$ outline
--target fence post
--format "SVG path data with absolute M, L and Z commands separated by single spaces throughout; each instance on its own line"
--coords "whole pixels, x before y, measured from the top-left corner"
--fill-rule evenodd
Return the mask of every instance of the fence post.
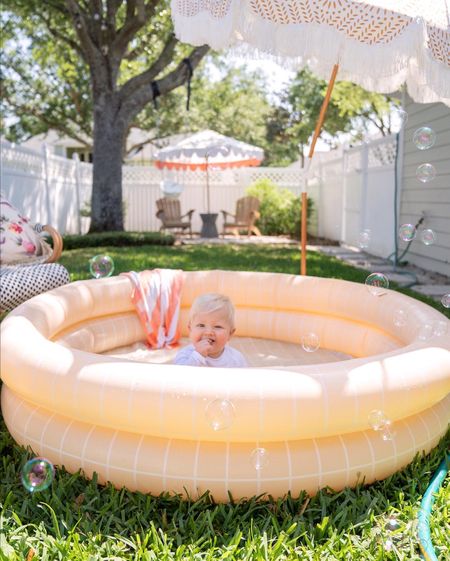
M 81 207 L 80 184 L 80 161 L 78 153 L 74 152 L 72 156 L 72 160 L 74 161 L 75 171 L 75 190 L 76 204 L 77 218 L 76 216 L 77 224 L 77 232 L 79 236 L 82 233 L 81 228 Z
M 367 196 L 368 184 L 369 150 L 369 143 L 365 140 L 362 146 L 361 160 L 362 170 L 361 198 L 360 203 L 361 206 L 360 213 L 361 220 L 360 223 L 360 233 L 366 228 L 367 214 Z
M 45 142 L 42 146 L 43 161 L 44 173 L 45 193 L 46 201 L 46 212 L 47 216 L 46 223 L 53 226 L 57 227 L 59 226 L 53 223 L 53 218 L 51 210 L 50 193 L 49 169 L 48 160 L 49 149 Z
M 345 243 L 347 234 L 347 215 L 346 211 L 347 205 L 347 184 L 348 162 L 348 154 L 349 150 L 345 145 L 342 154 L 342 184 L 341 207 L 341 224 L 340 241 Z

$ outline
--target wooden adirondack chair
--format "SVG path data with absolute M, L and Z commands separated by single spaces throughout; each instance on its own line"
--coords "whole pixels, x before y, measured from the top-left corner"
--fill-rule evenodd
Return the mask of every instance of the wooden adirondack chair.
M 182 215 L 180 202 L 178 199 L 166 198 L 161 198 L 156 201 L 157 211 L 155 216 L 163 222 L 160 231 L 168 229 L 174 229 L 183 232 L 187 229 L 189 233 L 192 239 L 192 216 L 195 211 L 190 209 L 186 214 Z M 186 216 L 188 220 L 183 220 Z
M 247 230 L 249 237 L 252 233 L 261 237 L 261 233 L 255 224 L 260 215 L 259 211 L 260 203 L 258 198 L 251 196 L 246 196 L 239 199 L 236 204 L 236 212 L 234 215 L 224 210 L 221 211 L 224 219 L 222 236 L 223 234 L 224 237 L 228 229 L 233 232 L 235 236 L 239 236 L 239 230 Z M 232 216 L 233 220 L 227 218 Z

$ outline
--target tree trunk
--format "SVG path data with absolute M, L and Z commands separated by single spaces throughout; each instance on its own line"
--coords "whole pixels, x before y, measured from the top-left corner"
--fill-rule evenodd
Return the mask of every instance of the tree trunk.
M 101 93 L 98 100 L 94 99 L 94 136 L 91 223 L 89 232 L 116 231 L 124 231 L 122 206 L 122 152 L 127 129 L 126 125 L 118 116 L 118 107 L 117 94 L 111 93 L 106 94 Z

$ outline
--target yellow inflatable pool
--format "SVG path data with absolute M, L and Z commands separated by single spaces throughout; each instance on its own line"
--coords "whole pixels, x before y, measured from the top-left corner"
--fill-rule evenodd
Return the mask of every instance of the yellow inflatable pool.
M 246 353 L 252 366 L 246 369 L 212 369 L 171 365 L 161 358 L 161 351 L 154 351 L 154 362 L 141 362 L 116 353 L 115 349 L 143 341 L 145 337 L 130 300 L 131 284 L 127 277 L 80 281 L 38 296 L 19 307 L 2 322 L 1 344 L 2 408 L 7 427 L 16 441 L 72 472 L 82 468 L 88 478 L 97 472 L 100 481 L 156 494 L 166 491 L 197 496 L 209 489 L 217 501 L 268 493 L 276 497 L 305 490 L 312 494 L 325 485 L 337 489 L 384 478 L 409 463 L 417 452 L 428 452 L 448 429 L 450 406 L 450 323 L 441 313 L 418 301 L 389 289 L 376 297 L 363 285 L 338 280 L 270 273 L 206 271 L 185 273 L 181 314 L 182 332 L 186 334 L 188 309 L 196 295 L 206 292 L 226 293 L 236 305 L 237 337 L 231 342 Z M 291 362 L 275 358 L 287 349 L 299 348 L 302 335 L 311 332 L 317 334 L 326 362 L 303 361 L 298 353 Z M 384 440 L 371 424 L 375 410 L 391 421 L 390 437 Z M 307 359 L 316 353 L 302 353 Z

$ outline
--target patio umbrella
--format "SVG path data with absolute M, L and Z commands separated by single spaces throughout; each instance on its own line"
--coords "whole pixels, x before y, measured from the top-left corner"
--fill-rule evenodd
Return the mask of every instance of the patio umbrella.
M 314 133 L 305 171 L 313 155 L 338 70 L 341 79 L 356 83 L 368 90 L 383 93 L 395 92 L 405 83 L 412 99 L 420 103 L 443 102 L 450 106 L 450 33 L 448 0 L 398 0 L 394 3 L 389 0 L 219 0 L 213 2 L 187 2 L 183 0 L 171 0 L 171 6 L 175 32 L 181 41 L 195 45 L 207 44 L 216 50 L 237 46 L 242 52 L 256 49 L 272 55 L 279 59 L 291 59 L 298 67 L 307 66 L 320 78 L 331 77 Z M 306 208 L 307 198 L 304 180 L 302 196 L 302 243 L 301 274 L 306 274 Z
M 265 154 L 262 149 L 223 135 L 211 130 L 206 130 L 191 135 L 175 144 L 159 150 L 155 155 L 155 166 L 161 169 L 195 170 L 200 169 L 206 171 L 207 212 L 210 213 L 210 196 L 209 173 L 210 167 L 226 169 L 225 168 L 252 166 L 259 166 Z

